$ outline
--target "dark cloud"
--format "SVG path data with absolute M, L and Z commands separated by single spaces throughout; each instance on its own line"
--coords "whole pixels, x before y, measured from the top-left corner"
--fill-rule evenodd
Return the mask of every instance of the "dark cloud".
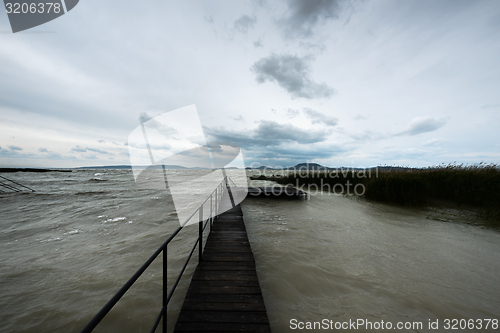
M 300 47 L 307 50 L 308 51 L 316 54 L 321 53 L 324 51 L 325 51 L 325 45 L 321 44 L 305 42 L 300 41 L 299 44 Z
M 0 148 L 0 157 L 6 157 L 25 158 L 31 158 L 35 157 L 35 155 L 31 153 L 23 153 L 19 152 L 23 149 L 11 149 L 12 146 L 9 146 L 9 149 L 5 149 L 1 147 Z
M 258 6 L 264 6 L 267 0 L 252 0 L 253 3 Z
M 99 143 L 105 143 L 105 140 L 99 139 L 101 140 L 98 140 Z
M 85 149 L 88 151 L 97 152 L 95 153 L 104 154 L 109 154 L 109 153 L 103 150 L 94 148 L 86 147 Z
M 324 141 L 329 132 L 325 131 L 319 131 L 315 132 L 301 129 L 289 124 L 279 124 L 273 121 L 261 121 L 259 125 L 255 131 L 255 135 L 260 139 L 276 141 L 293 141 L 302 144 L 306 144 L 320 142 Z
M 143 112 L 142 112 L 139 117 L 139 120 L 141 124 L 146 122 L 152 119 L 147 113 Z
M 7 147 L 9 148 L 9 149 L 13 151 L 21 151 L 24 149 L 22 148 L 17 146 L 11 145 Z
M 396 134 L 397 135 L 417 135 L 423 133 L 435 131 L 445 125 L 446 121 L 445 119 L 439 119 L 428 117 L 419 117 L 413 119 L 408 125 L 406 130 Z
M 312 124 L 324 124 L 330 126 L 336 126 L 338 122 L 338 119 L 333 117 L 327 116 L 319 112 L 309 108 L 304 108 L 304 114 L 310 119 L 311 119 Z
M 346 151 L 346 148 L 335 144 L 328 144 L 325 142 L 330 132 L 325 130 L 304 130 L 289 124 L 279 124 L 273 121 L 261 121 L 256 129 L 244 131 L 233 131 L 222 127 L 214 128 L 205 128 L 209 141 L 228 142 L 236 144 L 244 150 L 244 155 L 247 162 L 258 162 L 267 165 L 291 166 L 304 161 L 322 158 L 329 158 Z
M 247 15 L 244 15 L 234 22 L 234 28 L 238 31 L 242 33 L 246 34 L 248 30 L 254 26 L 257 21 L 256 17 L 255 16 L 251 17 Z
M 287 16 L 286 16 L 278 21 L 279 25 L 283 28 L 284 35 L 288 38 L 295 38 L 300 37 L 305 38 L 310 37 L 314 34 L 313 29 L 322 21 L 330 19 L 337 18 L 340 10 L 339 0 L 288 0 L 287 3 L 288 9 Z
M 83 148 L 79 147 L 81 146 L 76 146 L 76 147 L 71 149 L 72 152 L 86 152 L 87 150 Z
M 324 130 L 311 131 L 301 129 L 289 124 L 280 124 L 273 121 L 261 121 L 256 129 L 249 131 L 234 131 L 228 130 L 222 127 L 216 128 L 205 128 L 205 132 L 209 136 L 211 141 L 235 143 L 241 147 L 246 148 L 264 146 L 278 146 L 284 143 L 289 143 L 308 144 L 321 142 L 325 141 L 329 132 Z
M 0 148 L 0 156 L 6 157 L 15 156 L 19 155 L 18 151 L 5 149 L 1 147 Z
M 147 123 L 146 128 L 150 129 L 154 129 L 160 133 L 168 138 L 169 138 L 173 135 L 178 133 L 176 129 L 168 126 L 163 122 L 151 117 L 146 113 L 142 112 L 139 118 L 140 123 L 142 124 Z
M 241 115 L 237 116 L 239 117 L 230 117 L 233 119 L 237 121 L 243 121 L 245 120 L 243 116 Z
M 45 148 L 43 147 L 41 147 L 37 150 L 40 152 L 45 152 L 45 153 L 49 151 Z
M 43 157 L 45 157 L 49 159 L 58 160 L 76 160 L 76 157 L 74 156 L 64 156 L 54 152 L 51 152 L 47 155 Z
M 262 43 L 260 39 L 260 37 L 258 40 L 253 43 L 255 48 L 262 47 L 263 47 Z
M 309 62 L 312 57 L 306 57 L 302 58 L 292 55 L 277 55 L 275 54 L 261 59 L 254 64 L 251 69 L 256 75 L 256 82 L 263 83 L 267 81 L 276 82 L 289 93 L 291 94 L 292 98 L 304 98 L 308 99 L 319 98 L 328 98 L 334 94 L 334 90 L 324 83 L 319 84 L 314 82 L 309 78 L 310 74 Z
M 310 160 L 326 158 L 331 158 L 331 157 L 347 151 L 347 147 L 333 144 L 328 146 L 316 146 L 312 145 L 300 147 L 295 146 L 289 147 L 285 146 L 281 147 L 273 147 L 269 149 L 246 152 L 245 155 L 253 159 L 259 159 L 259 160 L 272 158 L 275 159 L 288 161 L 296 163 Z

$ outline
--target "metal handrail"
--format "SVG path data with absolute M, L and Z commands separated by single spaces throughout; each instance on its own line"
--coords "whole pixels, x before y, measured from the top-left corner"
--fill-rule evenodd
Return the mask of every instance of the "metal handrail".
M 161 310 L 152 328 L 151 333 L 155 332 L 163 318 L 162 332 L 165 333 L 167 328 L 166 322 L 167 306 L 172 297 L 175 290 L 180 281 L 185 270 L 197 246 L 199 249 L 199 261 L 203 260 L 202 256 L 203 248 L 203 232 L 210 221 L 210 233 L 212 228 L 213 220 L 217 217 L 223 194 L 223 190 L 228 188 L 228 179 L 235 184 L 229 177 L 225 176 L 218 185 L 193 212 L 167 239 L 153 254 L 120 289 L 101 309 L 86 326 L 82 329 L 80 333 L 88 333 L 93 331 L 93 330 L 109 312 L 144 272 L 157 257 L 163 252 L 163 302 Z M 184 265 L 176 279 L 169 293 L 167 289 L 167 246 L 195 215 L 197 211 L 199 214 L 199 235 Z M 203 207 L 210 198 L 210 212 L 207 219 L 203 221 Z M 215 204 L 212 203 L 215 197 Z
M 3 181 L 0 181 L 0 186 L 2 186 L 15 192 L 20 192 L 23 190 Z M 23 188 L 25 188 L 33 192 L 35 192 L 36 191 L 24 185 L 10 179 L 3 176 L 0 176 L 0 178 L 1 178 L 10 182 Z

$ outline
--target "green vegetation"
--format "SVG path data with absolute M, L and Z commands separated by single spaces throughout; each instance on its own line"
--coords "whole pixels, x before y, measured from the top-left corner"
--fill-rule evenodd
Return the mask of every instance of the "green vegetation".
M 355 185 L 358 185 L 356 194 L 360 194 L 362 190 L 365 199 L 411 207 L 421 207 L 439 202 L 460 207 L 471 207 L 478 208 L 481 212 L 482 217 L 500 221 L 500 166 L 493 164 L 481 164 L 473 166 L 457 165 L 445 165 L 418 169 L 402 168 L 395 168 L 389 171 L 390 168 L 386 168 L 366 170 L 341 170 L 288 172 L 281 175 L 277 174 L 266 178 L 284 185 L 302 186 L 307 190 L 310 185 L 323 190 L 346 193 L 350 183 L 350 193 L 354 194 Z

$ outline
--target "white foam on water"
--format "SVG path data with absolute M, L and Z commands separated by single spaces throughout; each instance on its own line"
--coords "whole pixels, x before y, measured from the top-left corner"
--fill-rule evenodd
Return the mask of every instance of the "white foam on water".
M 64 239 L 62 237 L 58 237 L 56 238 L 52 238 L 44 240 L 39 241 L 42 243 L 46 243 L 56 241 L 60 241 Z
M 125 220 L 128 218 L 124 217 L 117 217 L 115 218 L 110 218 L 104 221 L 104 223 L 112 222 L 116 222 Z

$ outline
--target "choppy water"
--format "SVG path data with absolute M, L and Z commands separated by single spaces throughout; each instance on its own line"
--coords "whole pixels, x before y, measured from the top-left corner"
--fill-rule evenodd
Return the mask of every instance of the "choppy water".
M 260 280 L 273 331 L 278 332 L 289 332 L 291 318 L 304 322 L 326 319 L 342 322 L 360 319 L 397 323 L 410 321 L 424 323 L 422 332 L 436 332 L 427 328 L 429 320 L 435 322 L 438 318 L 442 332 L 445 319 L 500 319 L 500 233 L 462 224 L 440 222 L 426 219 L 426 213 L 372 203 L 336 195 L 314 195 L 310 201 L 294 202 L 259 199 L 247 200 L 244 206 L 245 220 L 257 263 Z
M 500 233 L 471 226 L 429 220 L 421 213 L 333 195 L 317 195 L 306 201 L 285 201 L 254 198 L 246 200 L 243 205 L 249 237 L 256 257 L 259 275 L 273 332 L 289 332 L 289 320 L 318 321 L 326 318 L 340 321 L 360 318 L 397 321 L 423 321 L 450 318 L 500 318 Z M 29 194 L 0 194 L 0 332 L 78 332 L 179 224 L 169 195 L 163 191 L 137 189 L 129 170 L 83 170 L 70 173 L 18 173 L 5 175 L 37 190 Z M 153 264 L 106 318 L 95 332 L 148 332 L 161 307 L 161 259 Z M 170 283 L 182 263 L 187 251 L 197 235 L 197 226 L 187 226 L 169 247 L 168 256 Z M 169 323 L 173 326 L 187 286 L 184 282 L 169 308 Z M 194 265 L 186 273 L 192 273 Z

